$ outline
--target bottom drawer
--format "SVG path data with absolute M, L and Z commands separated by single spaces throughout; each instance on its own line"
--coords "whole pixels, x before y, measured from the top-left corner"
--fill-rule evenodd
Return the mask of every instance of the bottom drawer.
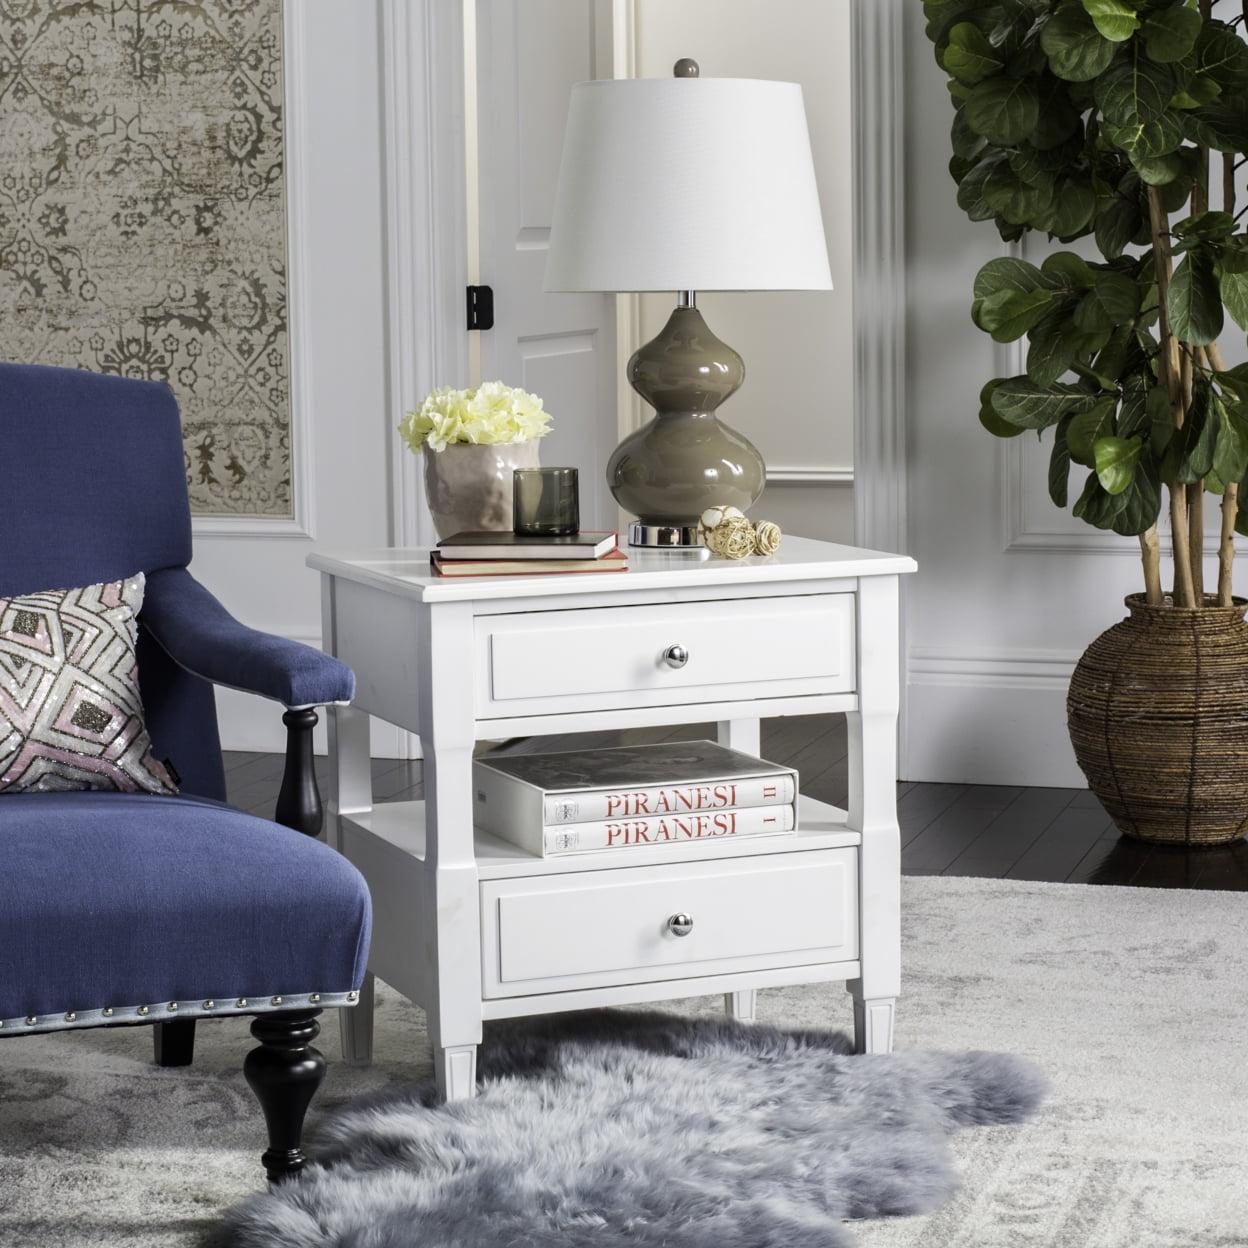
M 482 882 L 483 996 L 492 998 L 852 960 L 858 957 L 857 849 L 853 847 L 747 858 Z M 686 935 L 673 919 L 679 914 L 693 920 Z

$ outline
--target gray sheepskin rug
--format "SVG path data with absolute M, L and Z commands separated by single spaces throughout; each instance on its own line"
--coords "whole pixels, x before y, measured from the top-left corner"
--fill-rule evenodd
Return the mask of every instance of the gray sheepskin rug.
M 431 1085 L 349 1106 L 322 1125 L 316 1145 L 318 1160 L 303 1175 L 232 1209 L 211 1242 L 236 1248 L 522 1248 L 844 1248 L 852 1243 L 841 1221 L 930 1211 L 949 1197 L 958 1183 L 946 1142 L 955 1127 L 1019 1122 L 1031 1114 L 1044 1094 L 1044 1076 L 1022 1059 L 991 1053 L 903 1052 L 887 1056 L 855 1056 L 847 1036 L 654 1013 L 603 1011 L 493 1025 L 480 1052 L 480 1094 L 470 1101 L 438 1106 Z

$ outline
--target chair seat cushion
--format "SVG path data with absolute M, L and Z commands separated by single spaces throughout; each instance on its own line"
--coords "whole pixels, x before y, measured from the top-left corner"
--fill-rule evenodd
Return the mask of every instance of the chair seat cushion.
M 205 799 L 120 793 L 74 792 L 50 794 L 7 794 L 0 802 L 0 1035 L 111 1022 L 349 1003 L 364 977 L 372 912 L 366 883 L 352 865 L 328 847 L 298 832 Z

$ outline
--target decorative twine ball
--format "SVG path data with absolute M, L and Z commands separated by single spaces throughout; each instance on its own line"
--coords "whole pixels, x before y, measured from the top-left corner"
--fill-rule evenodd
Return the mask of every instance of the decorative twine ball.
M 735 560 L 744 558 L 754 553 L 755 541 L 754 528 L 743 515 L 723 516 L 705 533 L 705 543 L 713 553 L 723 558 Z
M 700 517 L 702 527 L 707 530 L 712 530 L 718 527 L 723 521 L 736 518 L 744 518 L 743 512 L 738 508 L 731 506 L 714 506 L 705 510 Z
M 764 556 L 769 556 L 775 553 L 780 547 L 782 536 L 782 532 L 778 524 L 768 521 L 761 521 L 757 524 L 754 534 L 754 553 Z

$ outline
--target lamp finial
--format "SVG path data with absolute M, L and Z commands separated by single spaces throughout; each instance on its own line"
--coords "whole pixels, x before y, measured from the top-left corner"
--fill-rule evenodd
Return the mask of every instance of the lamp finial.
M 699 65 L 694 59 L 687 57 L 682 57 L 675 62 L 673 69 L 673 76 L 679 78 L 698 78 L 700 73 Z

